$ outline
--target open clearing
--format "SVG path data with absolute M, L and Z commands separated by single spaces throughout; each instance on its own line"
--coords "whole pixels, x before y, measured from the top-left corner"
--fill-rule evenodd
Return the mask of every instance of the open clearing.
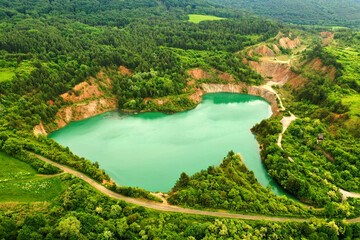
M 0 151 L 0 202 L 25 202 L 48 201 L 56 197 L 63 191 L 63 186 L 59 177 L 36 176 L 37 172 L 27 164 L 21 161 L 11 157 Z
M 6 69 L 0 69 L 0 82 L 11 80 L 12 80 L 12 79 L 15 75 L 15 74 L 12 70 L 8 69 L 4 68 Z
M 188 15 L 189 17 L 189 21 L 194 23 L 198 23 L 202 21 L 206 21 L 221 20 L 225 19 L 226 18 L 215 17 L 217 16 L 202 15 L 190 14 Z

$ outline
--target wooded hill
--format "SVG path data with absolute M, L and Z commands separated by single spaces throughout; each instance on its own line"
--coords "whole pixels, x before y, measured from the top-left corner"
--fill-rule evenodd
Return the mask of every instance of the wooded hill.
M 358 29 L 360 21 L 360 1 L 356 0 L 265 0 L 210 0 L 213 2 L 222 4 L 236 8 L 246 10 L 255 14 L 289 23 L 305 25 L 316 25 L 339 26 Z

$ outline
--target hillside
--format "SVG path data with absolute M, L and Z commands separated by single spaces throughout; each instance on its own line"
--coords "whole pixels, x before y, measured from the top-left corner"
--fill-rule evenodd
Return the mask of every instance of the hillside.
M 265 1 L 261 0 L 210 0 L 213 2 L 236 8 L 245 10 L 258 15 L 282 21 L 288 23 L 307 25 L 341 26 L 358 29 L 359 28 L 360 10 L 360 1 L 356 0 L 331 0 L 327 1 L 323 0 L 269 0 Z
M 360 2 L 356 0 L 305 1 L 215 0 L 161 0 L 70 0 L 0 0 L 0 239 L 276 239 L 355 239 L 360 237 L 360 109 L 360 74 L 359 67 L 360 33 L 350 29 L 326 27 L 333 26 L 358 27 Z M 75 154 L 70 149 L 47 137 L 48 134 L 69 124 L 112 110 L 135 116 L 147 112 L 175 113 L 190 110 L 198 106 L 204 94 L 221 92 L 255 95 L 269 102 L 269 117 L 250 129 L 256 135 L 255 150 L 264 173 L 292 198 L 278 196 L 271 191 L 271 186 L 263 186 L 239 155 L 228 149 L 229 153 L 218 166 L 211 166 L 189 176 L 184 172 L 170 193 L 153 193 L 136 187 L 118 186 L 101 166 L 101 159 L 91 161 Z M 119 132 L 112 132 L 110 140 L 120 137 L 127 138 Z M 311 27 L 290 25 L 286 23 L 313 25 Z M 244 10 L 285 23 L 253 15 Z M 149 130 L 146 134 L 155 134 L 158 128 Z M 144 132 L 138 132 L 139 138 L 146 138 Z M 211 111 L 216 118 L 223 118 L 215 111 Z M 188 141 L 200 141 L 191 135 Z M 164 151 L 159 156 L 170 158 Z M 134 151 L 150 152 L 134 147 Z M 252 221 L 261 219 L 262 215 L 268 220 Z

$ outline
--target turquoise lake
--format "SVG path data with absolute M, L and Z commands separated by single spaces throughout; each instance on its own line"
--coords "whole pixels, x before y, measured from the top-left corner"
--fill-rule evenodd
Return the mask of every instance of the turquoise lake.
M 118 185 L 140 187 L 150 191 L 157 191 L 166 192 L 170 190 L 183 171 L 190 175 L 211 165 L 218 166 L 230 150 L 241 154 L 247 167 L 254 172 L 256 177 L 264 187 L 271 185 L 272 191 L 278 195 L 285 195 L 285 193 L 268 174 L 260 158 L 259 147 L 255 137 L 249 129 L 262 120 L 270 117 L 272 113 L 269 103 L 259 97 L 243 94 L 218 93 L 205 95 L 202 102 L 195 109 L 170 115 L 157 112 L 134 115 L 123 114 L 117 111 L 108 112 L 95 117 L 72 123 L 48 136 L 64 146 L 68 146 L 73 152 L 94 162 L 98 161 L 100 165 Z

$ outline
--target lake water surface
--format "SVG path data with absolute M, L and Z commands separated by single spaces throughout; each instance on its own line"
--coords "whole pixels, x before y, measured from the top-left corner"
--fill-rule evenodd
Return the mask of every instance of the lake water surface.
M 268 174 L 260 158 L 259 147 L 254 135 L 250 132 L 250 128 L 272 114 L 270 106 L 265 100 L 259 97 L 243 94 L 218 93 L 205 95 L 202 102 L 195 109 L 170 115 L 162 113 L 143 113 L 136 115 L 123 114 L 116 111 L 106 113 L 82 121 L 74 122 L 48 136 L 64 146 L 68 146 L 76 154 L 94 162 L 98 160 L 101 168 L 105 169 L 114 181 L 123 186 L 137 186 L 150 191 L 159 191 L 166 192 L 170 190 L 183 171 L 190 175 L 202 169 L 206 169 L 211 165 L 218 166 L 230 150 L 241 154 L 247 167 L 254 172 L 256 177 L 264 187 L 272 185 L 272 191 L 278 195 L 285 195 L 283 191 Z

